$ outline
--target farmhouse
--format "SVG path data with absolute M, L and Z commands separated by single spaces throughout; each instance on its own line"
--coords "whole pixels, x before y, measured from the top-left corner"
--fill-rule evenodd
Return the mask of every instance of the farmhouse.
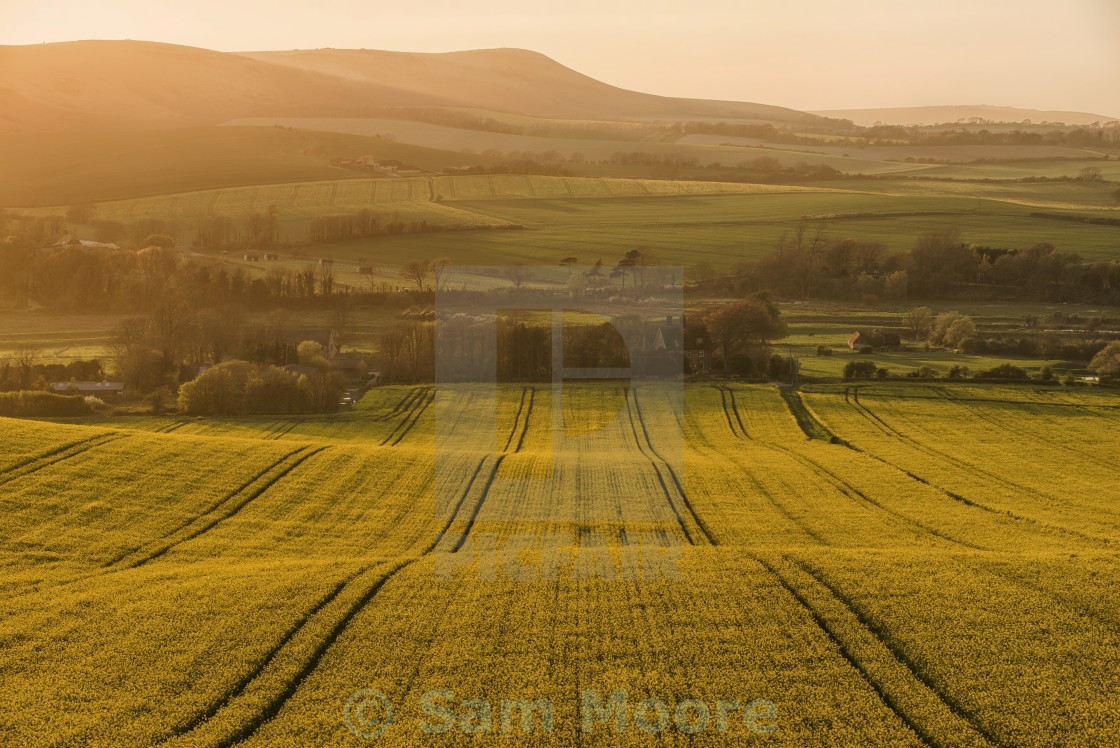
M 274 253 L 265 253 L 262 258 L 266 261 L 276 261 L 279 259 L 279 255 Z
M 408 165 L 398 160 L 388 160 L 374 161 L 370 166 L 374 169 L 387 175 L 399 177 L 420 175 L 422 171 L 411 165 Z
M 111 243 L 106 243 L 80 239 L 72 234 L 65 234 L 57 241 L 52 246 L 56 248 L 81 248 L 92 249 L 96 248 L 103 249 L 120 250 L 119 244 Z
M 243 255 L 243 260 L 246 262 L 260 262 L 260 255 L 247 253 Z
M 651 348 L 653 352 L 681 352 L 688 365 L 688 371 L 692 373 L 707 373 L 710 369 L 710 341 L 704 327 L 687 327 L 683 315 L 678 325 L 674 323 L 674 316 L 666 316 L 666 322 L 655 330 Z
M 123 382 L 106 382 L 72 381 L 70 382 L 55 382 L 50 385 L 52 391 L 61 394 L 99 395 L 110 395 L 122 399 L 125 395 L 125 386 Z

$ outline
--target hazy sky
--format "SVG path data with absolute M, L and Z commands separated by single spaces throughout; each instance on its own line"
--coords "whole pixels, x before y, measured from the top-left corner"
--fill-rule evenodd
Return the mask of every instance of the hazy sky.
M 984 103 L 1046 109 L 1073 109 L 1120 117 L 1120 0 L 672 0 L 568 0 L 546 3 L 530 0 L 321 0 L 310 2 L 275 0 L 0 0 L 0 45 L 94 38 L 128 38 L 172 42 L 228 51 L 325 47 L 433 51 L 505 46 L 534 49 L 584 73 L 619 86 L 658 94 L 754 101 L 806 109 Z

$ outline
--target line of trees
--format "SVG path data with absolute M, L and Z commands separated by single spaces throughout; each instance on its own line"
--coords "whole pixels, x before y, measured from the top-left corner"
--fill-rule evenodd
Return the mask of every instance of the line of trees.
M 710 277 L 709 284 L 728 286 L 739 291 L 770 289 L 786 297 L 864 300 L 1016 298 L 1050 302 L 1076 301 L 1120 305 L 1120 261 L 1086 261 L 1074 253 L 1064 252 L 1044 242 L 1021 249 L 979 246 L 965 242 L 957 229 L 933 231 L 919 237 L 909 252 L 889 253 L 883 244 L 851 238 L 837 239 L 828 234 L 826 225 L 804 223 L 781 237 L 775 251 L 753 262 L 740 262 L 720 276 L 710 268 L 697 268 L 692 276 Z
M 1120 143 L 1120 127 L 1113 125 L 1097 128 L 1052 129 L 1047 131 L 1016 129 L 1010 131 L 983 129 L 928 127 L 909 127 L 886 125 L 877 125 L 862 130 L 857 137 L 870 144 L 945 145 L 1016 145 L 1037 146 L 1044 145 L 1081 147 L 1106 146 Z
M 771 353 L 770 344 L 787 335 L 787 326 L 773 297 L 762 293 L 714 307 L 686 321 L 678 331 L 675 323 L 662 323 L 628 315 L 600 324 L 566 322 L 562 325 L 563 367 L 583 369 L 630 369 L 644 375 L 669 376 L 692 373 L 685 351 L 703 351 L 703 369 L 743 376 L 787 376 L 791 373 L 789 360 Z M 553 328 L 526 320 L 522 314 L 502 314 L 497 320 L 459 315 L 436 323 L 424 321 L 397 321 L 379 334 L 384 380 L 400 382 L 431 381 L 435 376 L 437 346 L 441 368 L 440 377 L 468 381 L 551 381 L 553 374 Z M 655 342 L 659 330 L 668 337 L 666 350 L 658 350 Z
M 235 304 L 261 304 L 270 301 L 330 296 L 349 290 L 337 285 L 332 265 L 308 265 L 299 269 L 274 268 L 260 277 L 213 258 L 187 256 L 173 249 L 170 244 L 149 246 L 137 251 L 106 248 L 71 247 L 51 249 L 27 246 L 9 241 L 0 246 L 0 297 L 11 299 L 18 305 L 32 299 L 46 306 L 66 309 L 95 310 L 149 310 L 173 297 L 188 300 L 195 307 Z
M 1032 376 L 1027 370 L 1009 363 L 1004 363 L 989 369 L 973 373 L 966 367 L 959 365 L 952 365 L 943 377 L 939 376 L 936 370 L 929 366 L 920 366 L 901 375 L 906 378 L 921 379 L 939 379 L 959 380 L 971 378 L 981 380 L 1010 382 L 1030 380 L 1057 385 L 1057 380 L 1049 366 L 1042 367 L 1039 372 Z M 843 369 L 843 379 L 885 379 L 895 376 L 889 369 L 879 366 L 872 360 L 858 360 L 848 362 Z M 1073 382 L 1072 377 L 1067 376 L 1066 382 Z
M 1120 125 L 1111 122 L 1092 127 L 1064 127 L 1055 125 L 1044 131 L 1048 123 L 1011 123 L 975 122 L 971 128 L 953 122 L 951 126 L 904 126 L 879 124 L 869 127 L 860 127 L 847 120 L 831 120 L 824 125 L 812 126 L 799 125 L 794 129 L 765 124 L 714 122 L 687 122 L 674 124 L 669 132 L 683 134 L 695 133 L 747 138 L 776 143 L 802 145 L 850 145 L 855 146 L 878 145 L 1060 145 L 1076 147 L 1097 147 L 1120 143 Z M 843 136 L 827 142 L 798 132 L 814 132 Z M 1013 129 L 988 129 L 999 124 L 1021 125 Z M 975 125 L 989 125 L 978 129 Z
M 302 363 L 299 349 L 301 333 L 298 317 L 290 311 L 277 309 L 253 320 L 238 306 L 225 306 L 195 309 L 180 300 L 170 299 L 148 315 L 125 319 L 113 329 L 110 345 L 116 375 L 132 389 L 146 392 L 175 383 L 180 366 L 195 367 L 237 359 L 265 364 L 282 365 Z M 340 303 L 330 315 L 329 324 L 341 344 L 346 338 L 350 324 L 349 306 Z
M 6 392 L 24 390 L 45 390 L 51 382 L 78 381 L 102 381 L 105 373 L 100 360 L 74 361 L 65 364 L 51 364 L 39 363 L 39 351 L 31 347 L 24 347 L 14 352 L 10 358 L 0 361 L 0 392 Z

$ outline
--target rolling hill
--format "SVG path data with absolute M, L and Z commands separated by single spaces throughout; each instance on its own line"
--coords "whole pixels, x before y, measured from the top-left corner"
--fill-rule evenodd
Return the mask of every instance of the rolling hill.
M 817 117 L 781 107 L 750 103 L 664 97 L 617 88 L 567 68 L 541 53 L 509 48 L 441 53 L 411 53 L 368 50 L 320 50 L 246 53 L 252 59 L 363 83 L 391 81 L 402 89 L 440 101 L 455 100 L 463 106 L 542 117 L 571 119 L 605 119 L 659 117 L 751 119 L 782 122 L 813 122 Z
M 326 50 L 237 54 L 159 43 L 135 41 L 82 41 L 37 45 L 0 47 L 0 129 L 33 131 L 84 128 L 144 128 L 213 125 L 238 118 L 272 116 L 358 116 L 383 107 L 471 107 L 525 115 L 574 119 L 660 118 L 664 117 L 745 119 L 795 123 L 822 121 L 817 116 L 778 107 L 756 104 L 661 97 L 619 89 L 576 72 L 538 53 L 509 49 L 426 54 L 353 50 Z

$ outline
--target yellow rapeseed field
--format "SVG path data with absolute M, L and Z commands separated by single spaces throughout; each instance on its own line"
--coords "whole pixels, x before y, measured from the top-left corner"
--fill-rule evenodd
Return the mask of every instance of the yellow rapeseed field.
M 0 744 L 6 746 L 723 745 L 996 746 L 1110 746 L 1120 732 L 1120 495 L 1120 399 L 1106 392 L 990 386 L 820 385 L 783 393 L 770 386 L 598 383 L 376 388 L 354 410 L 331 416 L 225 419 L 117 418 L 81 425 L 0 419 Z

